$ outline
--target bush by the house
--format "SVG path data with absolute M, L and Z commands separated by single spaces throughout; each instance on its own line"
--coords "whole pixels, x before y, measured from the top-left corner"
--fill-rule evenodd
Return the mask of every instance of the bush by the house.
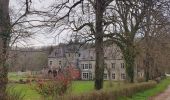
M 142 78 L 137 78 L 137 82 L 142 83 L 140 82 L 145 82 L 145 78 L 141 77 Z
M 38 80 L 37 84 L 34 89 L 40 94 L 44 97 L 49 97 L 56 98 L 56 97 L 64 95 L 71 86 L 72 79 L 68 76 L 64 74 L 61 74 L 56 77 L 52 79 L 48 80 L 44 80 L 42 79 Z

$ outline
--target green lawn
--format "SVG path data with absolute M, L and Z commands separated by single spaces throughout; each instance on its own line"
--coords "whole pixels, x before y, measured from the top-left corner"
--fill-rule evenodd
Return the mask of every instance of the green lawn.
M 130 98 L 124 97 L 120 99 L 122 100 L 145 100 L 150 96 L 152 96 L 163 90 L 167 87 L 168 84 L 170 84 L 170 78 L 169 78 L 165 80 L 164 80 L 154 88 L 146 91 L 135 94 L 132 98 Z M 9 84 L 9 88 L 10 86 L 14 87 L 14 90 L 17 91 L 22 92 L 23 95 L 25 95 L 24 100 L 40 100 L 40 98 L 41 96 L 33 89 L 35 85 L 35 83 L 34 82 L 31 86 L 31 84 L 16 84 L 18 83 L 12 84 L 13 83 Z M 74 94 L 80 94 L 82 93 L 94 91 L 94 81 L 73 81 L 72 84 L 71 91 L 70 89 L 69 93 Z M 108 91 L 109 90 L 114 90 L 122 88 L 133 85 L 134 84 L 119 82 L 112 82 L 113 86 L 111 87 L 109 87 L 109 83 L 108 81 L 104 81 L 104 90 Z M 15 74 L 17 73 L 10 73 L 9 76 L 9 80 L 19 81 L 17 80 L 22 79 L 26 79 L 24 75 L 24 77 L 17 75 Z
M 40 99 L 40 95 L 35 91 L 34 90 L 32 85 L 26 84 L 9 84 L 9 87 L 13 87 L 11 88 L 16 92 L 23 93 L 20 95 L 24 95 L 24 100 L 39 100 Z
M 24 100 L 38 100 L 40 99 L 40 95 L 32 88 L 34 88 L 34 84 L 30 85 L 32 84 L 9 84 L 9 88 L 11 85 L 14 89 L 16 91 L 21 92 L 24 96 L 25 94 Z M 92 81 L 73 81 L 72 84 L 71 91 L 69 93 L 75 94 L 79 94 L 87 92 L 90 92 L 94 90 L 94 82 Z M 121 87 L 127 86 L 127 84 L 121 85 L 123 84 L 122 82 L 119 86 L 118 82 L 113 82 L 113 87 L 111 88 L 109 88 L 108 83 L 108 81 L 105 81 L 104 84 L 104 90 L 113 89 L 117 89 Z
M 72 84 L 72 91 L 71 89 L 72 93 L 78 94 L 91 91 L 94 90 L 93 85 L 94 87 L 94 82 L 92 81 L 74 81 Z
M 12 72 L 8 74 L 8 79 L 11 81 L 17 81 L 21 79 L 22 78 L 24 77 L 18 75 L 14 72 Z
M 25 94 L 24 100 L 36 100 L 40 99 L 40 95 L 33 89 L 35 85 L 34 82 L 31 86 L 31 84 L 22 84 L 12 83 L 8 85 L 10 86 L 8 87 L 13 87 L 15 91 L 23 92 L 22 93 L 24 96 Z M 70 89 L 69 93 L 74 94 L 79 94 L 87 92 L 90 92 L 94 90 L 94 81 L 73 81 L 72 84 L 71 91 Z M 104 83 L 104 90 L 115 89 L 117 89 L 128 85 L 130 84 L 124 84 L 123 82 L 119 83 L 121 82 L 112 82 L 113 86 L 112 88 L 109 87 L 109 83 L 110 82 L 106 81 Z M 18 75 L 15 73 L 9 73 L 9 77 L 8 77 L 10 81 L 19 81 L 21 79 L 26 79 L 25 77 L 27 76 L 22 76 Z
M 149 97 L 159 94 L 159 93 L 164 91 L 170 84 L 170 77 L 166 78 L 168 79 L 162 80 L 158 85 L 157 83 L 156 87 L 145 91 L 134 94 L 131 98 L 129 97 L 123 97 L 119 99 L 121 100 L 148 100 Z

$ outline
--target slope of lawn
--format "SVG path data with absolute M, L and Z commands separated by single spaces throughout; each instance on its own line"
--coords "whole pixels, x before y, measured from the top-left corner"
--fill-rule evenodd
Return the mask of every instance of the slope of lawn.
M 156 87 L 145 91 L 134 94 L 131 98 L 129 97 L 123 97 L 119 99 L 122 100 L 148 100 L 149 97 L 156 95 L 164 91 L 170 84 L 170 77 L 167 77 L 169 78 L 162 80 L 158 85 L 157 83 Z
M 24 76 L 19 75 L 18 76 L 16 72 L 11 72 L 9 73 L 8 74 L 8 79 L 11 81 L 19 81 L 19 80 L 24 78 Z
M 94 82 L 92 81 L 74 81 L 72 84 L 71 91 L 76 94 L 83 93 L 84 92 L 88 92 L 94 90 L 93 88 L 94 84 Z
M 34 90 L 32 85 L 26 84 L 17 84 L 15 83 L 13 84 L 14 83 L 8 85 L 9 89 L 12 89 L 12 91 L 14 91 L 18 93 L 22 93 L 19 95 L 24 96 L 24 100 L 40 100 L 40 98 L 41 96 Z
M 21 95 L 24 95 L 24 100 L 41 100 L 41 98 L 40 94 L 39 94 L 34 90 L 35 86 L 35 83 L 29 84 L 10 83 L 9 83 L 8 87 L 13 87 L 15 91 L 17 91 L 23 94 Z M 74 94 L 80 94 L 82 93 L 94 91 L 94 81 L 73 81 L 72 84 L 72 86 L 69 92 L 69 93 Z M 133 84 L 121 82 L 117 82 L 113 81 L 112 83 L 112 87 L 110 87 L 110 85 L 109 81 L 104 81 L 104 90 L 106 91 L 119 89 L 130 86 L 135 85 Z M 26 79 L 26 77 L 24 76 L 19 76 L 15 74 L 17 73 L 10 73 L 9 76 L 9 80 L 13 80 L 17 81 L 21 79 Z M 159 90 L 154 90 L 150 91 L 149 93 L 149 91 L 141 95 L 147 95 L 145 94 L 150 94 L 154 93 L 152 91 L 157 91 L 161 90 L 159 88 L 160 86 L 158 85 L 156 89 L 157 89 Z M 162 81 L 160 85 L 162 86 L 160 87 L 164 87 L 164 85 L 168 83 L 168 79 L 163 81 Z M 135 97 L 142 94 L 139 94 L 141 93 L 135 95 L 132 97 L 137 98 Z M 140 100 L 140 99 L 134 99 L 136 100 Z M 125 100 L 127 99 L 123 99 L 121 100 Z M 142 99 L 141 100 L 145 100 L 146 99 Z M 132 100 L 131 98 L 130 100 Z M 170 79 L 169 80 L 170 82 Z
M 7 86 L 12 87 L 13 90 L 14 88 L 14 90 L 22 93 L 23 96 L 24 94 L 24 100 L 40 100 L 40 96 L 41 97 L 34 89 L 35 83 L 31 84 L 22 84 L 16 83 L 12 83 Z M 79 94 L 93 91 L 94 89 L 94 81 L 73 81 L 72 84 L 71 91 L 70 89 L 69 93 L 74 94 Z M 104 84 L 104 90 L 115 89 L 119 89 L 117 88 L 123 87 L 122 84 L 124 83 L 118 84 L 118 82 L 113 82 L 113 87 L 111 88 L 109 88 L 108 83 L 108 81 L 105 81 Z M 123 84 L 125 85 L 123 86 L 127 86 L 128 85 Z
M 13 91 L 16 91 L 20 93 L 22 93 L 23 96 L 24 94 L 24 100 L 39 100 L 41 96 L 34 90 L 35 86 L 35 83 L 31 84 L 25 84 L 13 83 L 9 83 L 8 87 L 13 87 L 11 88 L 15 90 Z M 94 81 L 73 81 L 72 84 L 72 86 L 69 92 L 69 93 L 74 94 L 79 94 L 87 92 L 90 92 L 94 90 Z M 118 88 L 123 87 L 128 85 L 130 84 L 125 84 L 122 82 L 112 82 L 113 86 L 112 88 L 109 87 L 109 83 L 110 82 L 106 81 L 104 83 L 104 90 L 115 89 L 120 89 Z M 8 77 L 10 81 L 19 81 L 21 79 L 26 80 L 26 76 L 22 75 L 21 77 L 21 75 L 17 75 L 17 73 L 9 73 Z

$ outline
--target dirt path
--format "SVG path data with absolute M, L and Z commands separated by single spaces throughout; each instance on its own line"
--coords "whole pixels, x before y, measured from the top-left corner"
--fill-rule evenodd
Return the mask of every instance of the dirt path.
M 170 100 L 170 85 L 164 92 L 159 94 L 151 99 L 148 100 Z

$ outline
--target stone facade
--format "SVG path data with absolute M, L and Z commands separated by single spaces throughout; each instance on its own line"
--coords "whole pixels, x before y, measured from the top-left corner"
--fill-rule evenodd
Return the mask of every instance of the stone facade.
M 79 45 L 72 43 L 74 44 L 65 45 L 65 44 L 57 46 L 49 56 L 48 59 L 48 65 L 50 69 L 54 69 L 57 70 L 64 67 L 71 66 L 75 68 L 80 70 L 81 75 L 80 75 L 82 80 L 93 80 L 95 77 L 95 49 L 92 47 L 86 47 L 79 48 Z M 107 80 L 109 79 L 114 80 L 124 80 L 126 77 L 125 70 L 125 66 L 124 61 L 122 56 L 121 51 L 116 45 L 112 45 L 110 46 L 106 46 L 105 51 L 105 64 L 104 79 Z

